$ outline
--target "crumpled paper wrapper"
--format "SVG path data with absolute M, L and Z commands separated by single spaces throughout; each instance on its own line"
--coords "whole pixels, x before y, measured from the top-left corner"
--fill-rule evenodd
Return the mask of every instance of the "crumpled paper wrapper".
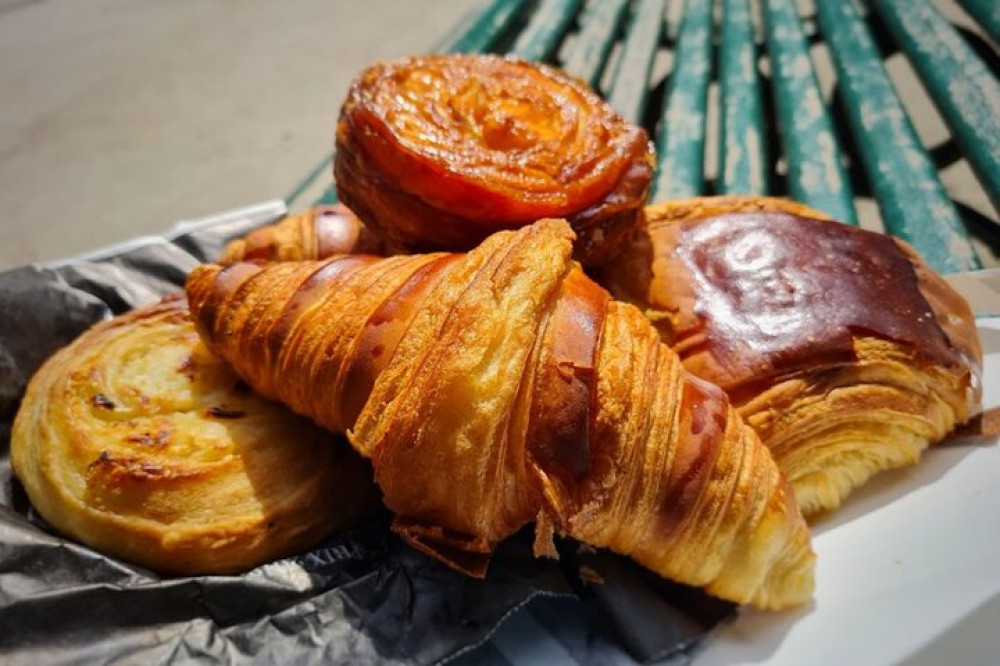
M 407 547 L 389 530 L 387 517 L 336 535 L 316 549 L 259 567 L 243 575 L 170 578 L 105 556 L 58 534 L 35 513 L 9 465 L 10 426 L 29 378 L 47 357 L 98 321 L 181 290 L 185 276 L 197 264 L 214 260 L 227 241 L 279 218 L 285 207 L 278 201 L 181 224 L 164 236 L 141 238 L 94 254 L 52 264 L 27 266 L 0 274 L 0 662 L 7 664 L 153 663 L 176 662 L 205 664 L 280 663 L 508 663 L 531 655 L 581 663 L 686 662 L 705 634 L 734 614 L 734 606 L 663 580 L 625 559 L 563 541 L 559 562 L 532 558 L 530 528 L 508 541 L 498 551 L 484 581 L 467 578 Z M 496 643 L 489 638 L 506 619 L 532 625 L 531 640 Z

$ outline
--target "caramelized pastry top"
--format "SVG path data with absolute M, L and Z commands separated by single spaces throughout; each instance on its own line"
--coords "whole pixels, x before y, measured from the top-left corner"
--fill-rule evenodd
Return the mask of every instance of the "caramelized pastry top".
M 628 123 L 586 86 L 553 68 L 510 58 L 482 55 L 416 57 L 372 66 L 355 82 L 344 105 L 338 130 L 336 167 L 339 195 L 385 238 L 417 248 L 468 249 L 498 229 L 517 228 L 549 216 L 567 217 L 575 229 L 606 226 L 601 235 L 635 223 L 653 172 L 648 138 L 642 129 Z M 628 220 L 617 219 L 627 212 Z
M 648 294 L 653 309 L 669 322 L 673 346 L 685 357 L 704 351 L 715 369 L 709 374 L 725 388 L 822 364 L 848 362 L 854 359 L 854 335 L 869 335 L 906 344 L 927 360 L 958 374 L 969 372 L 978 377 L 981 354 L 975 334 L 965 335 L 972 319 L 966 304 L 938 276 L 925 269 L 912 251 L 888 236 L 826 221 L 775 210 L 715 214 L 703 218 L 658 221 L 652 214 L 649 231 L 655 253 Z
M 913 265 L 888 236 L 782 213 L 738 213 L 718 216 L 680 230 L 677 252 L 693 273 L 697 299 L 696 313 L 705 318 L 707 343 L 723 358 L 739 345 L 746 345 L 778 369 L 798 365 L 822 355 L 830 361 L 851 359 L 853 352 L 851 331 L 865 331 L 919 348 L 940 365 L 955 367 L 961 363 L 935 319 L 927 301 L 919 291 Z

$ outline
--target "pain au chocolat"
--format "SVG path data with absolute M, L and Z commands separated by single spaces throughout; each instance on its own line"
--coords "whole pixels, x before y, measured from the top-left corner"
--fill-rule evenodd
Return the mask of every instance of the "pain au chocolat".
M 615 295 L 640 306 L 691 372 L 723 387 L 745 420 L 769 447 L 806 513 L 837 507 L 850 492 L 880 470 L 915 463 L 927 446 L 943 439 L 954 427 L 976 413 L 981 397 L 982 354 L 973 316 L 964 300 L 906 244 L 887 236 L 837 223 L 799 204 L 778 199 L 754 197 L 716 197 L 658 204 L 645 209 L 649 229 L 637 235 L 627 253 L 604 270 L 603 280 Z
M 640 221 L 653 169 L 652 150 L 645 131 L 623 119 L 587 86 L 554 68 L 517 59 L 488 55 L 444 55 L 416 57 L 378 64 L 364 71 L 354 82 L 341 111 L 336 138 L 335 174 L 339 196 L 373 231 L 397 246 L 415 251 L 470 249 L 497 230 L 519 228 L 545 217 L 565 217 L 577 234 L 575 257 L 586 265 L 602 264 L 618 253 Z
M 413 546 L 469 574 L 482 575 L 493 547 L 528 523 L 536 522 L 536 554 L 555 555 L 554 532 L 625 554 L 663 576 L 702 587 L 721 597 L 767 608 L 781 608 L 806 600 L 812 591 L 814 558 L 805 524 L 791 490 L 755 434 L 736 415 L 721 390 L 690 375 L 636 308 L 614 301 L 571 260 L 573 233 L 563 220 L 544 220 L 514 232 L 498 232 L 468 254 L 431 254 L 387 257 L 344 255 L 323 262 L 247 263 L 196 268 L 186 282 L 192 313 L 207 344 L 253 387 L 334 431 L 347 433 L 356 450 L 370 458 L 387 507 L 397 514 L 392 528 Z
M 12 466 L 36 510 L 55 528 L 101 551 L 167 574 L 235 573 L 312 546 L 334 530 L 361 519 L 379 504 L 369 468 L 343 441 L 283 407 L 256 395 L 198 339 L 184 299 L 175 298 L 99 323 L 49 359 L 31 380 L 14 424 L 11 445 Z

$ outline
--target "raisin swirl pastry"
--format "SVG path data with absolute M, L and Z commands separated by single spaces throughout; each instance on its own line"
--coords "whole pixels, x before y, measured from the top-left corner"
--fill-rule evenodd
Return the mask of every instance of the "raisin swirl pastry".
M 253 394 L 221 360 L 209 352 L 196 333 L 184 299 L 173 298 L 97 324 L 48 360 L 31 380 L 12 429 L 11 454 L 13 467 L 36 510 L 58 530 L 104 552 L 167 574 L 235 573 L 310 547 L 335 530 L 361 519 L 379 505 L 369 466 L 341 440 L 277 404 Z
M 518 228 L 545 217 L 565 217 L 577 233 L 576 257 L 587 266 L 603 263 L 618 253 L 640 221 L 653 169 L 652 149 L 644 130 L 625 121 L 590 89 L 557 69 L 520 60 L 489 55 L 442 55 L 417 57 L 374 65 L 356 79 L 342 108 L 336 136 L 335 174 L 339 196 L 374 232 L 398 246 L 418 250 L 468 250 L 497 230 Z
M 758 197 L 713 197 L 648 206 L 648 229 L 636 236 L 628 252 L 603 270 L 602 279 L 615 295 L 640 306 L 691 372 L 723 387 L 747 423 L 756 430 L 791 483 L 805 514 L 835 508 L 854 489 L 880 470 L 916 463 L 922 451 L 978 412 L 981 396 L 982 353 L 973 317 L 966 302 L 906 244 L 893 238 L 838 223 L 798 203 Z
M 570 260 L 573 234 L 564 220 L 544 220 L 518 231 L 497 233 L 467 255 L 341 256 L 326 261 L 202 266 L 192 272 L 186 284 L 193 314 L 204 340 L 253 387 L 336 432 L 346 432 L 356 449 L 371 460 L 386 504 L 396 515 L 393 528 L 411 545 L 473 575 L 482 575 L 494 545 L 534 520 L 537 554 L 554 554 L 554 532 L 625 554 L 660 574 L 699 587 L 724 598 L 776 609 L 807 600 L 813 587 L 813 557 L 807 528 L 788 485 L 752 430 L 743 425 L 719 388 L 690 376 L 636 308 L 614 301 Z

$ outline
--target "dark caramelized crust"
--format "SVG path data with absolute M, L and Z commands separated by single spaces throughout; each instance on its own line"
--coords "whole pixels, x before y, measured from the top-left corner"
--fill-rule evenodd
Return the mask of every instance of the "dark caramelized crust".
M 853 334 L 870 335 L 910 346 L 935 364 L 964 373 L 969 372 L 947 338 L 919 287 L 913 264 L 890 237 L 835 223 L 775 212 L 725 214 L 678 226 L 674 257 L 691 275 L 695 301 L 693 312 L 701 322 L 697 329 L 675 332 L 674 345 L 679 349 L 703 348 L 705 357 L 727 370 L 727 381 L 720 385 L 727 389 L 764 377 L 798 371 L 820 364 L 838 364 L 855 360 Z
M 639 223 L 652 172 L 652 154 L 645 131 L 624 121 L 590 89 L 557 70 L 517 59 L 478 55 L 427 56 L 380 64 L 366 70 L 355 82 L 342 109 L 338 127 L 335 172 L 340 197 L 380 235 L 401 246 L 419 250 L 471 248 L 497 230 L 518 228 L 550 215 L 566 218 L 577 233 L 576 256 L 586 264 L 601 264 L 615 255 Z
M 342 204 L 330 206 L 317 206 L 296 215 L 289 215 L 275 224 L 256 229 L 242 239 L 238 239 L 228 244 L 218 262 L 224 265 L 242 261 L 292 261 L 315 260 L 339 254 L 383 254 L 386 250 L 384 243 L 361 223 L 351 210 Z
M 913 462 L 926 445 L 939 440 L 976 411 L 980 398 L 981 352 L 973 318 L 966 303 L 905 244 L 883 235 L 836 223 L 793 202 L 754 197 L 717 197 L 647 207 L 648 227 L 621 260 L 605 268 L 604 279 L 615 294 L 641 306 L 690 371 L 722 386 L 775 455 L 807 511 L 836 506 L 841 498 L 878 469 Z
M 590 422 L 595 411 L 597 354 L 610 295 L 579 271 L 572 271 L 561 285 L 561 291 L 543 337 L 535 379 L 535 390 L 530 419 L 533 429 L 527 438 L 530 452 L 539 467 L 557 476 L 579 479 L 590 471 Z
M 894 243 L 909 260 L 915 274 L 919 292 L 930 307 L 934 320 L 946 339 L 953 358 L 958 361 L 955 371 L 962 375 L 969 374 L 968 380 L 971 385 L 969 395 L 970 409 L 977 412 L 982 396 L 982 386 L 981 377 L 983 361 L 983 353 L 973 312 L 963 297 L 940 275 L 926 264 L 913 247 L 899 239 L 893 238 Z
M 199 267 L 186 284 L 195 316 L 212 347 L 254 388 L 347 435 L 357 450 L 371 459 L 386 504 L 396 515 L 393 527 L 408 543 L 466 573 L 482 575 L 495 544 L 535 520 L 537 554 L 554 555 L 554 532 L 628 555 L 662 575 L 699 586 L 726 598 L 776 608 L 805 600 L 812 589 L 813 556 L 804 522 L 768 451 L 737 416 L 721 390 L 690 376 L 637 309 L 614 301 L 571 260 L 573 233 L 562 220 L 543 220 L 517 231 L 496 233 L 469 254 L 333 258 L 324 263 L 298 262 L 239 272 L 239 268 Z

